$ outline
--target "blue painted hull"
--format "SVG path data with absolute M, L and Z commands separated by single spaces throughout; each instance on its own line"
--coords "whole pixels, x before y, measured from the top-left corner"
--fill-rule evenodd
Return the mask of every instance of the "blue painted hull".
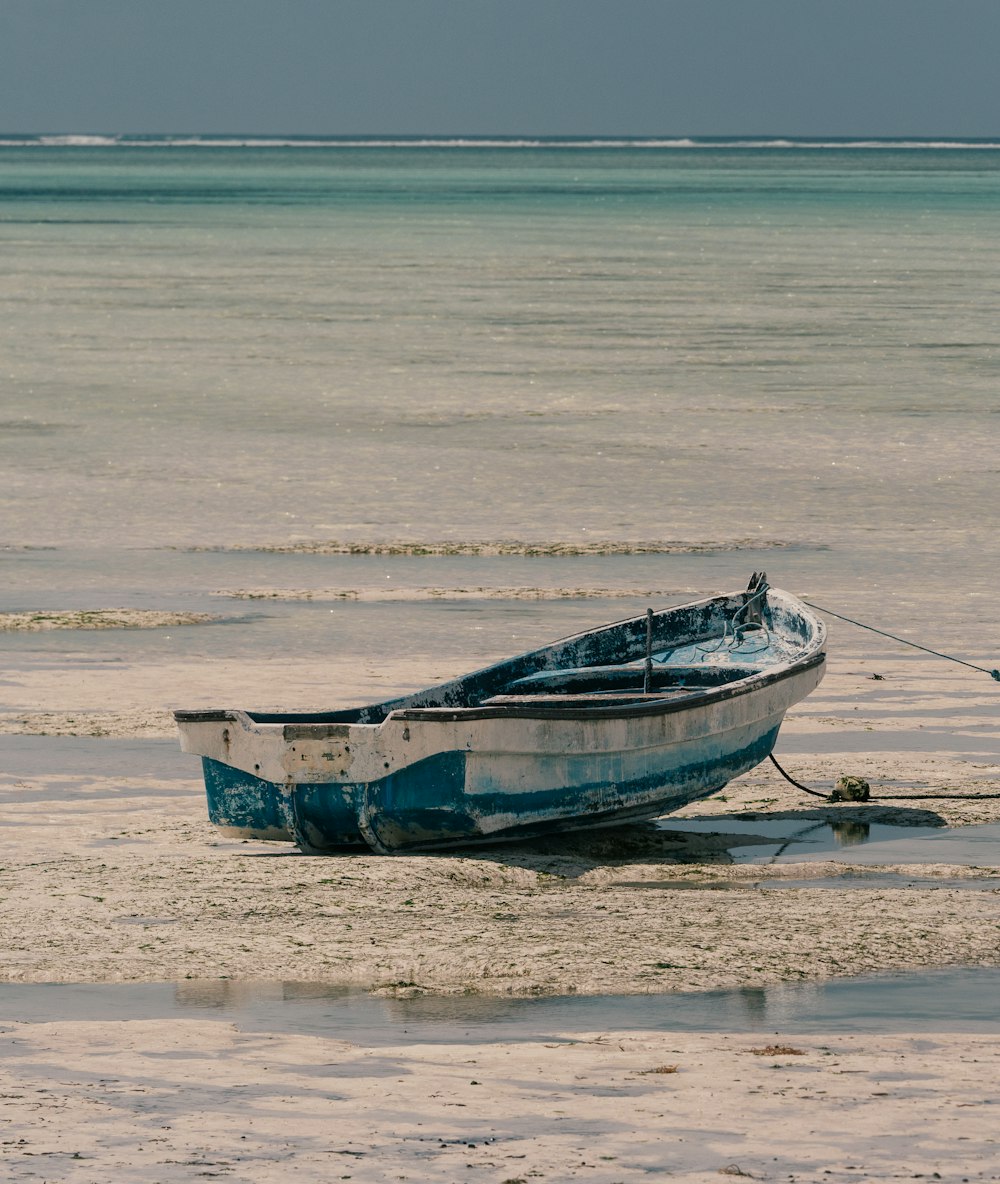
M 768 757 L 779 730 L 775 727 L 760 735 L 746 735 L 739 747 L 692 746 L 639 756 L 627 753 L 605 754 L 601 760 L 580 753 L 533 764 L 531 781 L 542 781 L 542 788 L 518 789 L 514 776 L 508 784 L 491 777 L 484 786 L 474 767 L 477 758 L 464 753 L 451 753 L 443 769 L 413 769 L 417 775 L 388 778 L 367 788 L 360 816 L 363 833 L 372 849 L 388 852 L 465 846 L 486 839 L 529 838 L 556 832 L 612 826 L 659 817 L 712 793 Z
M 212 823 L 224 831 L 238 837 L 268 840 L 290 840 L 287 811 L 283 807 L 283 794 L 280 786 L 218 761 L 204 756 L 202 764 L 209 818 Z
M 473 794 L 467 792 L 472 758 L 465 751 L 439 754 L 371 784 L 305 783 L 287 789 L 206 758 L 203 765 L 210 822 L 231 834 L 263 840 L 292 840 L 309 853 L 357 849 L 396 850 L 464 846 L 492 835 L 496 839 L 530 838 L 548 833 L 621 824 L 658 817 L 711 794 L 768 757 L 778 735 L 778 727 L 746 739 L 742 746 L 698 754 L 673 751 L 657 760 L 644 759 L 626 774 L 627 755 L 596 763 L 589 755 L 553 761 L 543 790 L 526 791 L 492 780 Z M 512 815 L 526 819 L 522 822 L 489 826 L 489 822 Z
M 593 631 L 402 700 L 348 711 L 304 716 L 223 711 L 177 713 L 186 749 L 202 754 L 210 819 L 223 830 L 251 838 L 293 840 L 307 853 L 369 849 L 385 853 L 464 846 L 658 817 L 717 790 L 768 757 L 786 710 L 811 690 L 823 675 L 823 626 L 786 595 L 770 591 L 759 633 L 727 632 L 747 603 L 747 593 L 692 605 Z M 647 630 L 645 663 L 635 654 L 642 641 L 636 620 Z M 661 648 L 650 658 L 653 637 Z

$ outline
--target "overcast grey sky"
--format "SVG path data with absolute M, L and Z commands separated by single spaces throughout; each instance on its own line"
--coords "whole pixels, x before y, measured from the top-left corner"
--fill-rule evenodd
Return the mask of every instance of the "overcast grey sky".
M 401 133 L 527 134 L 1000 135 L 1000 0 L 0 0 L 0 132 L 216 132 L 334 134 Z

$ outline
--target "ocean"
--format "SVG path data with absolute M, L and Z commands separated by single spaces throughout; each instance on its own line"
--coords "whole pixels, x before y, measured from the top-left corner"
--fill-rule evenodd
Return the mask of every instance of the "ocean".
M 213 702 L 248 653 L 281 662 L 267 702 L 330 707 L 378 687 L 394 692 L 659 602 L 739 587 L 760 567 L 777 584 L 845 614 L 992 667 L 1000 650 L 996 609 L 1000 400 L 1000 142 L 525 140 L 8 137 L 0 141 L 0 506 L 0 610 L 204 610 L 219 620 L 196 628 L 8 634 L 8 665 L 33 672 L 120 661 L 162 670 L 164 705 L 180 685 Z M 887 643 L 840 628 L 856 654 Z M 22 709 L 16 678 L 0 700 L 0 713 Z M 203 681 L 170 681 L 179 663 Z

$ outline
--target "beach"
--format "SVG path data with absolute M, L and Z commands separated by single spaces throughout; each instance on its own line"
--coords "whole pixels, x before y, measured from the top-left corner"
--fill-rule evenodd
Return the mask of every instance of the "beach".
M 874 875 L 861 907 L 854 887 L 761 892 L 761 879 L 817 880 L 841 873 L 860 849 L 848 844 L 819 858 L 761 866 L 733 861 L 741 847 L 755 844 L 753 820 L 791 819 L 800 829 L 825 822 L 931 828 L 1000 822 L 996 760 L 989 757 L 1000 727 L 984 713 L 994 694 L 988 679 L 885 656 L 874 681 L 861 659 L 837 662 L 818 689 L 788 715 L 779 746 L 782 762 L 801 783 L 830 787 L 843 773 L 869 779 L 875 801 L 836 804 L 800 792 L 766 762 L 717 794 L 649 827 L 632 827 L 469 851 L 387 858 L 372 854 L 308 859 L 288 844 L 232 840 L 208 824 L 198 761 L 177 752 L 171 718 L 142 697 L 190 687 L 198 670 L 73 670 L 70 710 L 44 713 L 28 682 L 20 692 L 25 710 L 5 717 L 5 741 L 21 772 L 7 772 L 3 874 L 3 976 L 14 981 L 160 981 L 177 978 L 260 978 L 352 984 L 368 989 L 499 995 L 696 990 L 930 966 L 1000 964 L 1000 876 L 994 847 L 982 848 L 987 867 L 940 862 L 892 863 L 860 870 L 917 878 L 921 888 L 896 887 Z M 671 832 L 670 821 L 719 818 L 719 835 Z M 920 735 L 947 714 L 951 749 L 938 733 L 927 746 Z M 248 695 L 256 680 L 250 657 L 232 675 Z M 961 883 L 995 877 L 998 891 L 963 891 Z M 131 706 L 120 713 L 99 709 L 114 693 Z M 101 753 L 117 758 L 113 773 L 99 774 Z M 259 686 L 275 674 L 270 663 L 255 672 Z
M 990 684 L 903 654 L 837 660 L 822 685 L 790 714 L 779 744 L 783 762 L 810 785 L 827 784 L 845 772 L 870 778 L 877 802 L 833 804 L 802 794 L 765 764 L 676 819 L 720 820 L 715 834 L 632 827 L 535 843 L 429 855 L 309 858 L 285 844 L 233 841 L 208 825 L 196 760 L 179 754 L 161 695 L 195 693 L 197 669 L 75 671 L 71 682 L 23 680 L 19 710 L 4 715 L 5 805 L 0 869 L 0 973 L 7 983 L 166 983 L 189 984 L 196 1008 L 157 1018 L 0 1020 L 3 1143 L 9 1179 L 180 1181 L 210 1175 L 255 1182 L 281 1178 L 381 1180 L 638 1180 L 652 1173 L 695 1182 L 727 1175 L 786 1180 L 1000 1178 L 993 1091 L 1000 1034 L 952 1032 L 784 1034 L 781 1029 L 724 1033 L 550 1029 L 511 1040 L 500 1030 L 449 1044 L 447 1024 L 435 1043 L 408 1043 L 404 1018 L 385 1030 L 251 1031 L 204 1005 L 284 982 L 367 991 L 388 1002 L 428 998 L 488 1000 L 763 988 L 885 971 L 1000 964 L 1000 866 L 949 862 L 852 864 L 859 847 L 780 862 L 737 862 L 740 850 L 762 842 L 753 825 L 791 819 L 795 830 L 827 824 L 911 826 L 917 833 L 997 822 L 1000 801 L 908 798 L 907 793 L 996 793 L 995 722 L 982 723 Z M 249 658 L 228 675 L 246 691 L 275 675 Z M 921 745 L 920 733 L 948 712 L 951 744 Z M 64 711 L 41 710 L 60 695 Z
M 13 1181 L 329 1180 L 701 1180 L 998 1179 L 995 1011 L 938 1005 L 852 1025 L 822 1011 L 825 988 L 881 974 L 900 984 L 970 968 L 1000 974 L 1000 737 L 995 600 L 996 361 L 997 149 L 758 145 L 669 147 L 161 144 L 48 145 L 24 140 L 0 146 L 15 183 L 0 194 L 9 354 L 0 431 L 0 646 L 0 1156 Z M 321 711 L 402 695 L 599 624 L 738 588 L 764 569 L 772 584 L 831 611 L 827 678 L 787 716 L 775 752 L 790 777 L 824 795 L 843 774 L 870 781 L 872 801 L 835 803 L 792 786 L 769 762 L 658 824 L 433 855 L 305 857 L 288 844 L 237 841 L 208 824 L 198 761 L 179 752 L 172 710 L 220 707 Z M 591 1000 L 600 1017 L 489 1026 L 511 1006 Z M 703 1007 L 704 1028 L 645 1023 L 644 1005 Z M 790 1029 L 779 1001 L 813 990 L 815 1027 Z M 304 997 L 320 1008 L 309 1027 L 291 1021 Z M 438 1017 L 433 1036 L 416 1034 L 421 1006 Z
M 219 1023 L 180 1021 L 170 1025 L 144 1023 L 28 1025 L 5 1031 L 3 1137 L 7 1179 L 82 1182 L 110 1178 L 163 1182 L 208 1178 L 268 1182 L 295 1175 L 308 1180 L 628 1181 L 653 1178 L 703 1182 L 735 1177 L 781 1181 L 926 1179 L 993 1180 L 1000 1174 L 993 1089 L 1000 1051 L 996 1037 L 810 1037 L 787 1043 L 719 1035 L 584 1033 L 545 1043 L 364 1047 L 338 1040 L 241 1033 Z

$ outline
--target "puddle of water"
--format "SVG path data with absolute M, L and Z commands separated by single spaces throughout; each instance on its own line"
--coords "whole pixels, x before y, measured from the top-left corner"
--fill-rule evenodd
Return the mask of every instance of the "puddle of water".
M 0 984 L 0 1022 L 100 1021 L 172 1018 L 209 1018 L 236 1024 L 241 1030 L 320 1035 L 370 1045 L 535 1040 L 556 1037 L 559 1033 L 609 1030 L 774 1032 L 789 1033 L 1000 1032 L 1000 968 L 964 968 L 733 990 L 636 996 L 577 996 L 530 999 L 425 996 L 411 999 L 384 999 L 350 989 L 314 983 L 207 981 L 130 984 Z
M 0 735 L 0 752 L 3 762 L 3 772 L 13 777 L 33 777 L 44 771 L 45 776 L 76 777 L 86 774 L 96 774 L 108 778 L 140 777 L 146 779 L 192 781 L 197 777 L 197 768 L 192 766 L 191 758 L 182 753 L 176 739 L 125 739 L 101 737 L 23 735 Z
M 791 888 L 858 889 L 897 888 L 925 890 L 943 888 L 1000 892 L 1000 876 L 993 878 L 968 878 L 948 877 L 920 878 L 908 877 L 895 873 L 875 873 L 858 876 L 848 872 L 843 875 L 800 879 L 766 879 L 757 881 L 739 880 L 716 880 L 692 881 L 663 879 L 659 880 L 616 881 L 614 887 L 669 890 L 764 891 Z
M 664 819 L 659 824 L 660 830 L 687 833 L 741 836 L 729 851 L 734 863 L 762 864 L 835 860 L 840 863 L 859 865 L 918 864 L 949 864 L 973 867 L 1000 866 L 1000 824 L 993 823 L 957 828 L 918 826 L 898 826 L 854 821 L 830 822 L 812 820 L 716 817 L 711 819 L 682 820 Z M 762 838 L 759 844 L 747 842 L 742 836 Z
M 1000 876 L 991 879 L 957 878 L 912 878 L 893 873 L 877 873 L 869 876 L 837 876 L 798 880 L 788 879 L 762 881 L 758 886 L 767 890 L 789 888 L 812 888 L 862 889 L 893 888 L 916 889 L 923 891 L 938 889 L 950 889 L 1000 892 Z
M 729 891 L 753 891 L 764 885 L 760 882 L 715 880 L 709 881 L 693 881 L 673 879 L 615 881 L 613 887 L 621 888 L 676 890 Z

